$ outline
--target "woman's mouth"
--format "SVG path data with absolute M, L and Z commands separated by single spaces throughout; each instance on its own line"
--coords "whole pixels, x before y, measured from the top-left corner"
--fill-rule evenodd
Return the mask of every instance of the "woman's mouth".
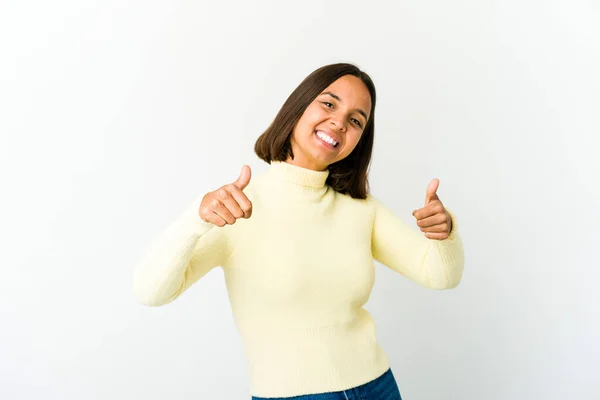
M 337 147 L 340 143 L 338 142 L 324 132 L 319 130 L 316 130 L 316 135 L 321 142 L 328 147 L 332 149 Z

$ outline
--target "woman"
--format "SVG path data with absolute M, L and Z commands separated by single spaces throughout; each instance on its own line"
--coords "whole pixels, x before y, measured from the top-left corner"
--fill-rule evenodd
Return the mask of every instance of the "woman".
M 351 64 L 333 64 L 318 69 L 309 75 L 288 98 L 271 125 L 257 140 L 255 150 L 259 157 L 270 164 L 268 171 L 252 179 L 249 166 L 244 166 L 237 181 L 199 197 L 146 250 L 135 272 L 135 292 L 140 302 L 154 306 L 170 303 L 213 268 L 222 266 L 236 326 L 242 336 L 252 399 L 287 398 L 333 400 L 352 399 L 397 400 L 401 397 L 387 357 L 377 340 L 373 318 L 363 307 L 370 295 L 374 282 L 374 259 L 423 286 L 435 289 L 454 288 L 461 281 L 464 261 L 463 250 L 452 214 L 443 206 L 436 193 L 439 182 L 434 179 L 427 188 L 425 206 L 412 214 L 424 235 L 409 227 L 380 202 L 368 193 L 367 177 L 374 137 L 375 88 L 368 75 Z

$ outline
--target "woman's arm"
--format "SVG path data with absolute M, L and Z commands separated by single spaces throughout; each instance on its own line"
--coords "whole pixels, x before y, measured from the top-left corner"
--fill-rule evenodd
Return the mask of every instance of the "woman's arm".
M 410 227 L 405 223 L 388 208 L 373 196 L 369 196 L 368 201 L 373 208 L 372 254 L 375 259 L 385 265 L 424 287 L 435 289 L 448 289 L 456 287 L 461 282 L 464 265 L 464 253 L 461 240 L 457 230 L 458 226 L 454 215 L 446 208 L 452 219 L 452 229 L 449 236 L 445 240 L 428 239 L 420 232 Z
M 134 276 L 134 294 L 140 303 L 151 306 L 159 306 L 172 302 L 188 288 L 215 267 L 221 265 L 227 258 L 231 250 L 225 229 L 216 226 L 211 223 L 203 221 L 199 215 L 199 207 L 203 197 L 198 197 L 185 211 L 160 234 L 153 241 L 144 251 L 135 269 Z

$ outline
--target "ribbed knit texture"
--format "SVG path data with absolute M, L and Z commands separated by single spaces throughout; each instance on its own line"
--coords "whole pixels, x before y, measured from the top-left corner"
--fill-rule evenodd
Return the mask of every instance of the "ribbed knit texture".
M 441 241 L 428 239 L 414 226 L 407 225 L 373 196 L 359 200 L 337 193 L 325 184 L 329 172 L 311 170 L 281 162 L 273 162 L 267 172 L 254 177 L 244 192 L 253 203 L 252 217 L 221 228 L 202 221 L 197 213 L 202 194 L 145 250 L 135 271 L 134 290 L 140 303 L 157 306 L 171 302 L 213 268 L 222 266 L 234 317 L 244 345 L 251 395 L 262 397 L 282 397 L 338 391 L 365 384 L 383 374 L 390 366 L 387 356 L 378 343 L 373 318 L 363 307 L 369 298 L 375 279 L 374 259 L 417 283 L 432 289 L 454 288 L 461 280 L 464 262 L 463 250 L 453 213 L 453 231 L 448 239 Z

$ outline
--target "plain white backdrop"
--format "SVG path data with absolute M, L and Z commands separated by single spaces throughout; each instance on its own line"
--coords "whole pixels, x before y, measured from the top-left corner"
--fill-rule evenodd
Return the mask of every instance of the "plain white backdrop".
M 245 162 L 258 174 L 268 166 L 253 154 L 253 145 L 291 91 L 314 69 L 330 62 L 354 62 L 372 76 L 378 90 L 375 149 L 370 178 L 373 192 L 413 226 L 412 210 L 422 207 L 428 182 L 440 178 L 440 199 L 456 213 L 466 252 L 465 276 L 459 288 L 447 291 L 426 290 L 378 264 L 376 284 L 367 308 L 375 315 L 378 332 L 405 400 L 595 399 L 600 391 L 600 260 L 600 188 L 597 136 L 600 132 L 600 8 L 595 1 L 343 1 L 261 2 L 65 0 L 61 1 L 2 1 L 0 8 L 0 174 L 1 178 L 0 399 L 249 399 L 241 345 L 230 311 L 221 269 L 214 270 L 174 303 L 157 309 L 136 305 L 132 291 L 132 272 L 142 249 L 196 196 L 234 180 Z

